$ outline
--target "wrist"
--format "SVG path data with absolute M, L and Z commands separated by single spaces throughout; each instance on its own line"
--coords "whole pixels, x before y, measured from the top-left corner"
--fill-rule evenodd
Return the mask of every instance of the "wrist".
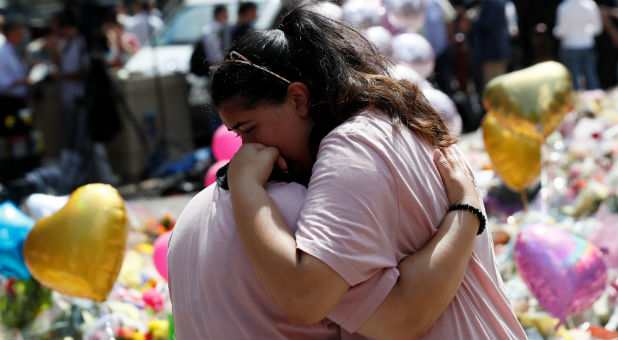
M 477 235 L 481 235 L 484 231 L 486 227 L 486 218 L 483 212 L 479 209 L 471 205 L 467 204 L 455 204 L 450 206 L 448 211 L 450 212 L 458 210 L 462 210 L 467 211 L 473 214 L 477 217 L 479 221 L 479 225 L 477 233 Z
M 258 187 L 264 187 L 258 181 L 250 177 L 244 177 L 240 176 L 242 177 L 229 178 L 229 188 L 231 192 L 245 192 L 250 189 Z

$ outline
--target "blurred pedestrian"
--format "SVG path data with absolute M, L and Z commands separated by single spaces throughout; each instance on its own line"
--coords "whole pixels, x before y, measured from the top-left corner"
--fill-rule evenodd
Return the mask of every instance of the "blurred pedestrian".
M 34 148 L 31 136 L 32 128 L 32 115 L 28 109 L 26 99 L 28 92 L 28 69 L 25 61 L 21 55 L 20 51 L 25 39 L 24 25 L 21 21 L 11 20 L 4 23 L 3 32 L 6 40 L 0 47 L 0 181 L 3 182 L 17 178 L 22 173 L 28 170 L 36 165 L 36 160 L 32 156 Z
M 4 24 L 3 31 L 6 41 L 0 48 L 0 101 L 3 113 L 15 114 L 21 108 L 26 107 L 27 81 L 28 72 L 26 63 L 20 55 L 18 49 L 23 44 L 25 37 L 24 28 L 22 22 L 10 21 Z
M 4 22 L 5 21 L 3 16 L 0 13 L 0 46 L 2 46 L 6 40 L 6 39 L 3 32 Z
M 226 51 L 223 47 L 230 44 L 226 42 L 226 26 L 228 18 L 228 11 L 226 5 L 216 5 L 214 11 L 214 20 L 211 24 L 206 26 L 203 28 L 202 45 L 204 53 L 207 59 L 207 63 L 210 65 L 217 65 L 222 62 Z
M 122 67 L 132 55 L 138 51 L 140 47 L 139 41 L 136 35 L 125 31 L 124 26 L 117 22 L 115 17 L 110 19 L 103 24 L 103 31 L 107 39 L 108 52 L 105 59 L 107 64 L 112 67 Z
M 575 90 L 580 90 L 579 77 L 583 76 L 585 80 L 585 88 L 590 90 L 599 88 L 599 80 L 597 72 L 597 59 L 595 48 L 595 36 L 601 33 L 602 27 L 602 21 L 599 8 L 595 2 L 591 0 L 566 0 L 557 7 L 556 25 L 553 31 L 554 35 L 560 40 L 560 59 L 571 72 L 572 79 Z M 615 72 L 616 65 L 612 68 Z
M 84 83 L 90 64 L 90 59 L 85 38 L 79 32 L 77 26 L 77 19 L 71 12 L 64 12 L 59 18 L 60 33 L 65 42 L 59 57 L 59 72 L 53 76 L 60 81 L 61 93 L 61 101 L 66 121 L 69 127 L 69 134 L 67 144 L 71 147 L 77 144 L 83 129 L 85 121 L 85 112 L 83 112 L 83 102 L 85 94 L 85 87 Z
M 135 15 L 124 18 L 124 26 L 126 31 L 135 34 L 139 40 L 140 46 L 145 46 L 157 31 L 161 29 L 164 24 L 161 18 L 151 13 L 150 3 L 146 1 L 135 2 Z
M 435 53 L 435 63 L 434 72 L 432 76 L 438 88 L 449 96 L 453 95 L 454 91 L 451 83 L 453 74 L 453 52 L 451 42 L 454 42 L 454 21 L 457 15 L 455 10 L 448 0 L 428 0 L 426 3 L 426 18 L 424 30 L 425 34 Z
M 239 5 L 238 9 L 237 22 L 234 27 L 232 31 L 232 43 L 236 42 L 237 40 L 253 30 L 253 22 L 257 15 L 257 5 L 252 2 L 244 2 Z
M 598 56 L 598 65 L 597 69 L 601 88 L 608 89 L 618 84 L 618 71 L 617 67 L 618 63 L 618 0 L 596 0 L 600 10 L 603 26 L 603 30 L 596 40 L 596 49 Z
M 150 2 L 151 14 L 161 19 L 163 19 L 163 13 L 158 7 L 158 5 L 156 1 L 152 1 Z
M 506 73 L 510 56 L 510 39 L 506 15 L 506 0 L 481 0 L 478 9 L 478 15 L 473 19 L 471 35 L 473 59 L 478 71 L 482 77 L 482 81 L 477 81 L 477 91 L 480 95 L 484 90 L 485 85 L 492 79 L 497 76 Z

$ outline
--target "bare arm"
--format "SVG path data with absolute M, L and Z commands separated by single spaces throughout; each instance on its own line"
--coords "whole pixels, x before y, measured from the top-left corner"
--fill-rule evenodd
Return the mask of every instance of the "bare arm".
M 261 282 L 293 324 L 309 324 L 324 318 L 339 301 L 349 287 L 345 280 L 324 263 L 312 256 L 296 251 L 296 242 L 274 204 L 262 187 L 278 155 L 278 150 L 248 143 L 242 147 L 232 161 L 229 174 L 234 213 L 239 233 Z M 448 214 L 435 237 L 419 252 L 407 258 L 400 263 L 401 278 L 380 307 L 360 330 L 361 334 L 369 336 L 394 338 L 418 336 L 424 333 L 448 305 L 460 285 L 469 257 L 478 222 L 475 216 L 467 212 L 454 212 Z M 469 174 L 457 160 L 444 163 L 445 159 L 439 165 L 448 189 L 459 186 L 448 194 L 451 202 L 465 202 L 478 206 L 479 199 Z M 464 172 L 464 177 L 451 176 L 454 169 L 458 175 Z
M 469 261 L 479 224 L 478 217 L 466 211 L 455 211 L 446 215 L 436 233 L 420 251 L 406 258 L 399 263 L 400 276 L 396 284 L 380 306 L 357 332 L 371 338 L 399 339 L 404 338 L 417 338 L 425 334 L 450 303 L 460 286 Z M 445 185 L 450 204 L 465 202 L 479 208 L 481 204 L 472 175 L 466 170 L 466 166 L 453 150 L 446 149 L 445 155 L 438 151 L 434 156 Z

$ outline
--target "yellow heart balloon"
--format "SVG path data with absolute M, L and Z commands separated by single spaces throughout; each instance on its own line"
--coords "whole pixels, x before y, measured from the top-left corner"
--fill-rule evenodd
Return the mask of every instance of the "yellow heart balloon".
M 572 108 L 573 90 L 570 73 L 562 64 L 552 61 L 548 61 L 517 71 L 496 77 L 487 84 L 483 97 L 483 102 L 486 109 L 495 113 L 495 117 L 501 125 L 520 135 L 539 140 L 544 140 L 560 123 L 567 112 Z
M 496 171 L 498 172 L 508 187 L 515 191 L 522 191 L 534 182 L 540 173 L 541 167 L 541 159 L 540 154 L 541 142 L 535 139 L 520 135 L 502 126 L 496 116 L 494 112 L 488 112 L 485 116 L 482 124 L 483 134 L 486 150 Z
M 128 232 L 128 222 L 123 199 L 112 186 L 105 184 L 88 184 L 77 189 L 72 193 L 66 205 L 53 215 L 38 220 L 24 242 L 24 256 L 26 264 L 32 275 L 42 284 L 63 294 L 100 301 L 105 300 L 116 280 L 123 260 Z

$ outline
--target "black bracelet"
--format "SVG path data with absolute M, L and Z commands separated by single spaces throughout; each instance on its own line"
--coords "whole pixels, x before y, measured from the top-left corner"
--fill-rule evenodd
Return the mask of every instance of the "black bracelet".
M 486 226 L 486 218 L 482 212 L 478 209 L 470 205 L 466 204 L 457 204 L 450 206 L 448 211 L 450 212 L 456 210 L 466 210 L 475 214 L 478 218 L 480 222 L 480 225 L 478 230 L 477 235 L 481 235 L 484 231 Z

